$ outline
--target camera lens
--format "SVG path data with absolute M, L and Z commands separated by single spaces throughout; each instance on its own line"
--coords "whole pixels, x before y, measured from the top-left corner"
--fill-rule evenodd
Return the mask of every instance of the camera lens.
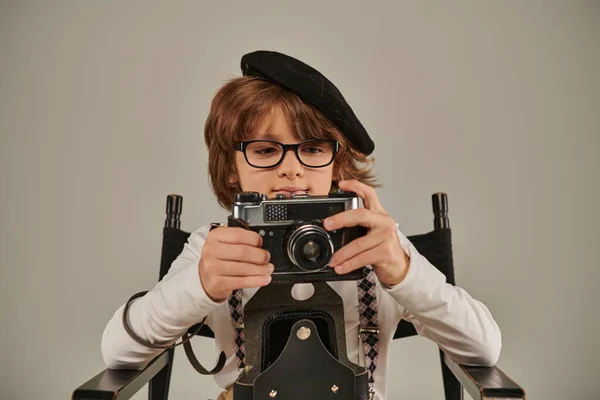
M 316 272 L 326 267 L 330 260 L 334 250 L 334 245 L 328 233 L 320 226 L 320 222 L 316 221 L 299 224 L 292 231 L 287 242 L 287 253 L 290 260 L 301 269 L 308 272 Z
M 321 251 L 320 246 L 319 244 L 311 240 L 304 245 L 303 249 L 303 253 L 306 258 L 312 261 L 316 260 L 319 256 Z

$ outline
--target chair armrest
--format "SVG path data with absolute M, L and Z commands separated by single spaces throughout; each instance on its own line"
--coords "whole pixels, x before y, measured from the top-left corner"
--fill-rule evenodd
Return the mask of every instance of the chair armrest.
M 446 354 L 444 354 L 444 362 L 460 383 L 474 400 L 495 399 L 525 399 L 525 391 L 498 368 L 496 366 L 490 367 L 479 367 L 460 365 L 454 361 Z
M 137 392 L 168 364 L 169 358 L 168 351 L 165 351 L 154 359 L 142 370 L 123 370 L 107 369 L 97 375 L 76 389 L 72 395 L 72 400 L 98 400 L 105 399 L 124 400 L 132 397 Z

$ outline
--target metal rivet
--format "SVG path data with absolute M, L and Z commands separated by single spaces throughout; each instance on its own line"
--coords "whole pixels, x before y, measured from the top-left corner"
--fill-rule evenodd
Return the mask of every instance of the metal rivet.
M 275 390 L 271 390 L 269 394 L 269 395 L 271 398 L 275 398 L 277 395 L 277 391 Z
M 302 327 L 297 330 L 297 337 L 301 340 L 305 340 L 310 337 L 311 333 L 311 331 L 309 328 L 305 327 Z
M 265 235 L 265 231 L 264 230 L 260 230 L 259 233 L 260 236 L 264 236 Z
M 273 236 L 274 234 L 274 232 L 273 231 L 269 231 L 269 236 Z
M 331 390 L 333 393 L 337 393 L 339 391 L 339 387 L 337 385 L 333 385 L 331 388 Z
M 234 322 L 233 325 L 234 325 L 234 329 L 245 329 L 244 323 L 243 322 L 239 323 L 238 322 Z

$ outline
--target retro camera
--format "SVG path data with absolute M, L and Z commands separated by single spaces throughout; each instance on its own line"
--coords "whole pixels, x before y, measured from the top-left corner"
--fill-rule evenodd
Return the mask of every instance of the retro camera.
M 261 195 L 257 192 L 246 192 L 236 193 L 231 215 L 228 219 L 228 226 L 237 226 L 257 232 L 263 239 L 262 248 L 270 252 L 274 271 L 272 277 L 272 282 L 298 283 L 303 282 L 345 280 L 353 280 L 362 279 L 366 273 L 365 266 L 348 274 L 338 275 L 328 264 L 334 252 L 353 240 L 366 234 L 366 228 L 358 226 L 329 232 L 325 230 L 322 223 L 325 218 L 347 210 L 359 208 L 359 199 L 355 193 L 338 190 L 326 196 L 311 196 L 307 194 L 296 195 L 292 194 L 290 199 L 279 195 L 274 199 L 269 199 L 265 194 Z

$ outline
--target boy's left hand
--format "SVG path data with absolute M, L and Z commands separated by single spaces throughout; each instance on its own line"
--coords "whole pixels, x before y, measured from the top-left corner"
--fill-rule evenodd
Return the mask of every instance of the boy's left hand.
M 345 211 L 325 219 L 324 226 L 329 231 L 335 230 L 347 227 L 362 226 L 368 228 L 367 235 L 354 240 L 337 251 L 331 259 L 330 264 L 338 274 L 345 274 L 366 265 L 372 265 L 379 281 L 385 285 L 392 286 L 401 282 L 405 277 L 409 267 L 409 260 L 400 243 L 395 222 L 385 211 L 372 187 L 355 180 L 339 181 L 339 189 L 353 192 L 363 199 L 364 208 Z

